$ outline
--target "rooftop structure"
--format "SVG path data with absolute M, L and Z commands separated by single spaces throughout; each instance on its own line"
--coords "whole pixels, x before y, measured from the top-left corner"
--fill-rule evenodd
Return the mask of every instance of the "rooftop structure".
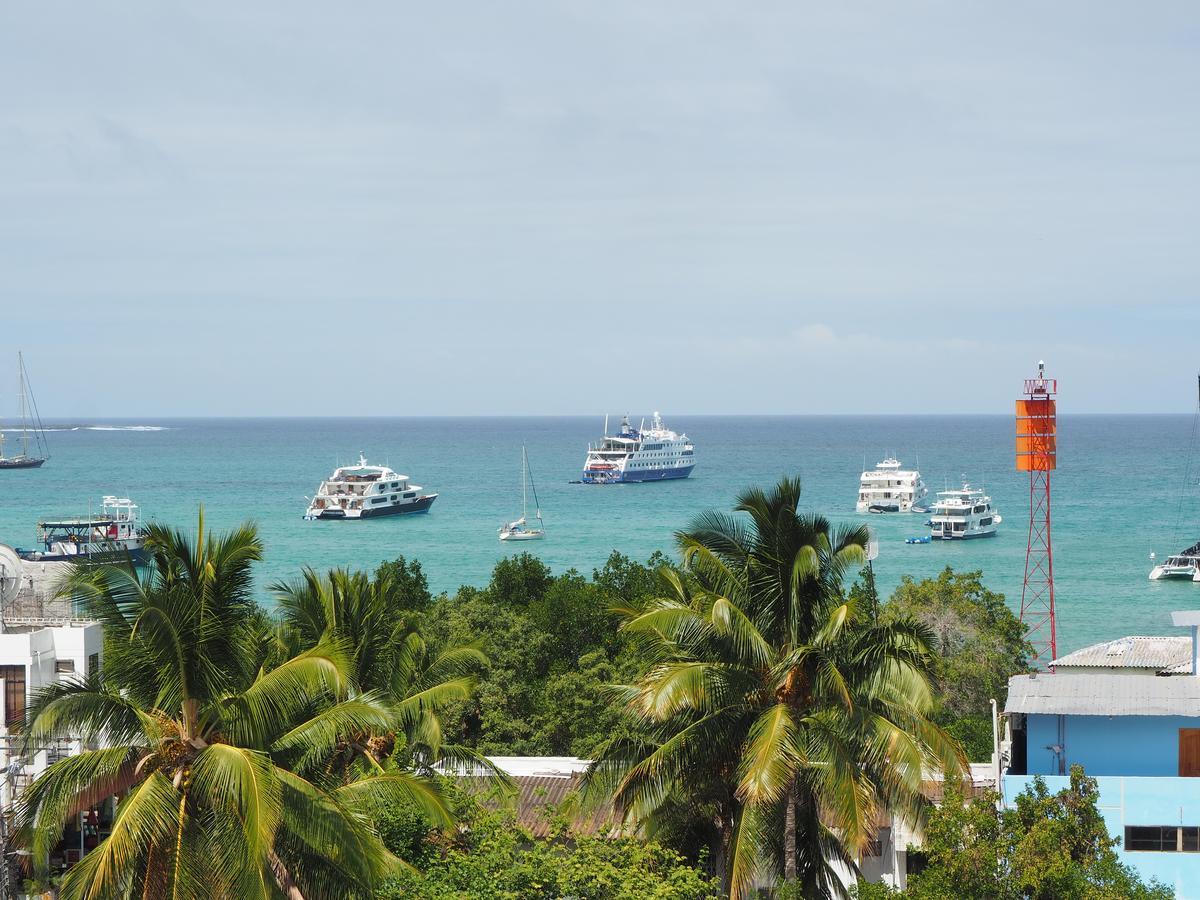
M 1061 674 L 1111 670 L 1136 671 L 1151 675 L 1191 671 L 1191 638 L 1184 636 L 1128 636 L 1104 642 L 1080 649 L 1054 660 L 1053 665 L 1055 671 Z
M 1112 836 L 1121 839 L 1119 858 L 1146 878 L 1157 878 L 1174 888 L 1179 898 L 1200 898 L 1200 679 L 1196 663 L 1200 642 L 1200 612 L 1173 613 L 1173 624 L 1190 629 L 1188 637 L 1126 637 L 1084 648 L 1054 661 L 1054 671 L 1010 678 L 1001 759 L 1006 767 L 1000 784 L 1003 801 L 1010 804 L 1039 775 L 1053 793 L 1067 786 L 1071 766 L 1080 765 L 1099 787 L 1098 807 Z

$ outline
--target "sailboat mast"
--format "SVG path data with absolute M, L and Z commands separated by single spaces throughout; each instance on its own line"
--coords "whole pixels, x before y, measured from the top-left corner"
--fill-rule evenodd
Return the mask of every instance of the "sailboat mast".
M 28 443 L 27 408 L 25 391 L 23 359 L 19 351 L 18 356 L 20 409 L 22 432 L 22 455 L 28 457 Z
M 522 450 L 522 472 L 521 476 L 522 490 L 522 519 L 524 520 L 527 514 L 527 452 L 524 444 Z

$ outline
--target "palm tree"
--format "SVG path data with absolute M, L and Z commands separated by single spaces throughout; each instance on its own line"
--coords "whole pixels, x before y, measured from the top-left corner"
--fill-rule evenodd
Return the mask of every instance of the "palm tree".
M 335 569 L 323 575 L 307 567 L 298 581 L 276 584 L 273 589 L 282 618 L 281 642 L 296 652 L 309 651 L 331 641 L 347 647 L 357 687 L 378 697 L 394 716 L 382 731 L 357 736 L 358 743 L 371 746 L 380 758 L 397 754 L 404 763 L 428 773 L 436 761 L 450 761 L 460 770 L 497 774 L 493 767 L 474 752 L 445 740 L 440 715 L 450 704 L 468 700 L 488 659 L 476 646 L 449 647 L 434 655 L 420 631 L 418 614 L 404 604 L 403 587 L 385 573 L 373 579 L 364 573 Z
M 843 577 L 863 564 L 868 534 L 866 528 L 834 528 L 823 516 L 799 514 L 800 480 L 784 478 L 769 493 L 755 488 L 740 495 L 736 509 L 742 516 L 709 511 L 678 536 L 684 568 L 663 572 L 669 595 L 642 608 L 622 610 L 624 631 L 640 636 L 651 666 L 635 684 L 619 690 L 641 730 L 640 740 L 614 742 L 593 768 L 591 790 L 609 788 L 630 821 L 656 824 L 666 810 L 706 811 L 720 837 L 714 859 L 733 896 L 745 895 L 759 872 L 798 882 L 804 897 L 842 896 L 836 864 L 856 872 L 855 855 L 871 836 L 876 814 L 884 808 L 918 821 L 926 805 L 920 783 L 927 770 L 958 772 L 965 761 L 955 742 L 929 721 L 934 656 L 926 629 L 911 620 L 880 624 L 843 591 Z
M 397 864 L 369 823 L 380 806 L 414 803 L 436 822 L 449 823 L 447 807 L 432 783 L 402 770 L 383 771 L 351 781 L 329 778 L 321 765 L 350 734 L 373 731 L 392 721 L 392 711 L 371 692 L 350 696 L 354 674 L 345 646 L 331 639 L 268 669 L 262 666 L 262 622 L 251 592 L 251 566 L 262 554 L 254 528 L 246 525 L 220 537 L 205 533 L 202 511 L 196 538 L 152 525 L 144 542 L 151 561 L 145 575 L 126 564 L 79 567 L 69 575 L 64 589 L 105 626 L 107 660 L 99 674 L 44 690 L 32 703 L 26 732 L 30 746 L 64 733 L 81 737 L 87 750 L 52 764 L 21 797 L 20 822 L 36 864 L 43 865 L 69 817 L 112 795 L 120 798 L 111 834 L 67 873 L 61 891 L 66 898 L 207 896 L 315 898 L 365 896 Z

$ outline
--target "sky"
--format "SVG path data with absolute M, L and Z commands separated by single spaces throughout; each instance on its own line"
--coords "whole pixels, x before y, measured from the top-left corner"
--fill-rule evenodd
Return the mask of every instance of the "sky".
M 15 352 L 22 349 L 46 417 L 599 414 L 658 409 L 670 413 L 1006 413 L 1040 358 L 1059 379 L 1063 412 L 1191 412 L 1200 354 L 1200 7 L 1193 2 L 705 2 L 309 2 L 101 3 L 0 2 L 0 415 L 15 409 Z

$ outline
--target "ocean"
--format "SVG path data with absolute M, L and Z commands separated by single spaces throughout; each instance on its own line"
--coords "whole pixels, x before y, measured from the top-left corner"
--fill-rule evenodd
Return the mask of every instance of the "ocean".
M 797 473 L 804 485 L 802 506 L 841 522 L 865 521 L 877 530 L 881 551 L 874 565 L 881 594 L 890 593 L 904 575 L 932 576 L 949 564 L 958 570 L 981 569 L 986 584 L 1019 608 L 1028 520 L 1028 477 L 1013 471 L 1013 419 L 1007 416 L 667 417 L 667 427 L 688 432 L 697 445 L 697 469 L 688 480 L 636 485 L 594 486 L 569 483 L 579 477 L 587 443 L 600 435 L 602 418 L 157 419 L 92 422 L 47 434 L 52 458 L 42 469 L 0 472 L 0 543 L 34 547 L 38 518 L 95 512 L 104 493 L 130 497 L 141 506 L 142 518 L 193 530 L 200 504 L 212 529 L 254 520 L 265 544 L 266 559 L 258 568 L 258 587 L 267 603 L 272 582 L 295 577 L 303 566 L 368 568 L 401 554 L 420 561 L 435 592 L 453 591 L 461 584 L 485 585 L 495 561 L 510 553 L 533 552 L 558 573 L 573 567 L 588 576 L 615 549 L 642 561 L 657 549 L 674 556 L 673 533 L 706 508 L 729 508 L 740 489 Z M 1125 634 L 1171 634 L 1170 610 L 1200 607 L 1200 584 L 1148 581 L 1151 550 L 1162 557 L 1200 539 L 1200 491 L 1184 483 L 1193 432 L 1193 416 L 1060 416 L 1059 469 L 1053 476 L 1054 540 L 1060 653 Z M 906 546 L 903 538 L 928 533 L 923 515 L 856 516 L 854 509 L 859 472 L 891 453 L 920 470 L 931 492 L 960 484 L 963 476 L 987 489 L 1004 520 L 996 538 Z M 353 462 L 360 451 L 440 495 L 430 514 L 348 522 L 304 522 L 307 496 L 336 465 Z M 497 541 L 497 528 L 520 513 L 521 444 L 525 442 L 545 519 L 547 540 L 510 546 Z

